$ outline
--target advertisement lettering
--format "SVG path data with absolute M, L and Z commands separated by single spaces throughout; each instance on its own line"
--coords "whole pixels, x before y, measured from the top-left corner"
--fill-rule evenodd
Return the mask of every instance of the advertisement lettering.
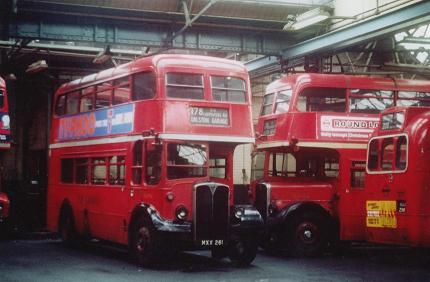
M 369 139 L 374 130 L 378 127 L 379 123 L 379 119 L 376 117 L 344 117 L 338 116 L 320 115 L 320 126 L 318 132 L 320 139 L 335 139 L 350 140 L 365 141 Z

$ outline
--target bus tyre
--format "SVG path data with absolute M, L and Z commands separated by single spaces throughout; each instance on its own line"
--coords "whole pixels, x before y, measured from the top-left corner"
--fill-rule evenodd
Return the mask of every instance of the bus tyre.
M 62 209 L 62 210 L 60 218 L 59 231 L 61 239 L 63 243 L 66 247 L 74 247 L 76 246 L 77 236 L 75 225 L 74 217 L 72 211 L 70 207 L 66 207 Z
M 291 223 L 287 229 L 287 239 L 288 249 L 293 256 L 302 257 L 312 257 L 320 255 L 325 251 L 328 245 L 328 234 L 325 223 L 326 221 L 323 216 L 315 212 L 305 212 L 305 213 L 292 217 Z
M 139 265 L 146 266 L 151 266 L 156 262 L 157 258 L 157 254 L 156 233 L 152 223 L 144 216 L 140 216 L 136 221 L 131 230 L 130 239 L 130 244 L 129 248 L 132 256 Z
M 248 237 L 239 237 L 230 241 L 229 248 L 229 258 L 233 264 L 239 267 L 244 267 L 250 265 L 255 258 L 257 253 L 258 244 L 258 240 L 256 238 Z

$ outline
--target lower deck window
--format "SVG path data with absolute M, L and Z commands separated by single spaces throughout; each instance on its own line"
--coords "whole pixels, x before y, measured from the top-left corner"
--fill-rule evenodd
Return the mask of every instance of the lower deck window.
M 125 184 L 125 156 L 110 156 L 108 157 L 78 158 L 69 158 L 61 159 L 61 177 L 60 179 L 62 183 L 86 184 L 90 183 L 96 185 L 121 185 Z M 90 178 L 92 182 L 88 182 Z
M 61 162 L 61 182 L 64 183 L 73 183 L 73 159 L 62 159 Z
M 88 159 L 86 158 L 77 158 L 79 159 L 75 159 L 75 183 L 80 184 L 87 184 L 88 182 Z
M 112 185 L 124 185 L 125 183 L 125 157 L 123 156 L 113 156 L 108 158 L 109 162 L 109 170 L 108 168 L 109 174 L 109 184 Z
M 352 161 L 351 169 L 350 182 L 351 188 L 364 188 L 365 178 L 365 170 L 366 162 L 364 161 Z
M 226 178 L 226 165 L 227 163 L 226 158 L 213 158 L 209 160 L 209 174 L 211 177 L 220 178 Z
M 92 178 L 91 183 L 94 184 L 104 185 L 106 181 L 106 162 L 105 158 L 93 158 L 92 161 Z

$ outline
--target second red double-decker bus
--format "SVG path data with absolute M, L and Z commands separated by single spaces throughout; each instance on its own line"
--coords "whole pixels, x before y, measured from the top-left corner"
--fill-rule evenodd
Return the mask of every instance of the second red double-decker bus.
M 430 135 L 430 108 L 401 108 L 396 107 L 385 111 L 381 114 L 381 120 L 379 128 L 369 142 L 368 150 L 366 184 L 366 240 L 370 242 L 414 246 L 430 247 Z
M 338 240 L 349 241 L 365 241 L 365 230 L 366 211 L 364 206 L 366 189 L 364 185 L 367 143 L 372 133 L 378 127 L 380 110 L 397 105 L 408 106 L 422 106 L 430 104 L 430 83 L 425 81 L 397 80 L 386 78 L 320 74 L 299 74 L 284 77 L 268 86 L 264 98 L 257 129 L 259 136 L 253 165 L 254 175 L 253 189 L 256 206 L 266 222 L 266 229 L 263 244 L 266 248 L 279 249 L 285 247 L 294 254 L 304 256 L 311 256 L 321 253 L 330 243 Z
M 249 205 L 233 205 L 233 151 L 237 145 L 254 142 L 250 105 L 250 89 L 247 71 L 242 64 L 230 60 L 199 56 L 175 55 L 154 55 L 62 85 L 55 95 L 55 106 L 52 124 L 50 145 L 47 223 L 50 231 L 59 231 L 64 242 L 71 243 L 79 236 L 89 236 L 126 245 L 141 264 L 150 264 L 163 256 L 163 251 L 178 247 L 189 249 L 202 248 L 211 249 L 216 257 L 227 255 L 237 264 L 249 264 L 254 260 L 257 248 L 257 230 L 261 228 L 263 222 L 257 210 Z

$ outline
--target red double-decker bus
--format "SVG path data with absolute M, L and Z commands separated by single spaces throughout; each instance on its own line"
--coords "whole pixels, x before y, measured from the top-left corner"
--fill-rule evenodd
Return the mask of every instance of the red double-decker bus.
M 5 149 L 9 149 L 10 147 L 11 138 L 10 131 L 10 118 L 8 110 L 8 101 L 5 81 L 0 77 L 0 150 Z
M 250 104 L 250 87 L 247 71 L 241 63 L 212 57 L 184 55 L 155 55 L 94 74 L 62 85 L 55 94 L 49 154 L 49 178 L 47 212 L 47 224 L 50 231 L 58 231 L 66 244 L 73 243 L 78 236 L 92 237 L 127 245 L 132 253 L 141 264 L 149 264 L 159 258 L 165 250 L 177 247 L 189 249 L 211 249 L 216 257 L 227 255 L 237 264 L 250 264 L 255 257 L 257 248 L 257 230 L 261 229 L 263 222 L 257 210 L 250 205 L 233 205 L 233 152 L 236 146 L 254 141 Z
M 0 150 L 5 150 L 10 148 L 11 137 L 10 134 L 10 119 L 8 109 L 8 101 L 5 81 L 0 77 Z M 9 214 L 9 208 L 10 204 L 9 199 L 6 193 L 2 192 L 0 188 L 0 224 L 5 221 Z
M 414 246 L 430 247 L 430 199 L 429 195 L 430 163 L 430 108 L 409 108 L 397 107 L 384 111 L 381 115 L 380 126 L 371 139 L 368 146 L 366 184 L 366 240 L 370 242 Z
M 312 256 L 320 253 L 330 244 L 339 240 L 348 241 L 365 241 L 365 176 L 367 143 L 372 133 L 379 124 L 379 114 L 382 110 L 396 105 L 409 106 L 416 105 L 421 106 L 430 105 L 430 83 L 424 81 L 398 80 L 383 78 L 320 74 L 299 74 L 284 77 L 268 85 L 261 110 L 257 128 L 258 139 L 253 165 L 253 193 L 255 205 L 262 215 L 266 223 L 266 230 L 262 245 L 269 249 L 277 249 L 286 248 L 294 254 L 302 256 Z

